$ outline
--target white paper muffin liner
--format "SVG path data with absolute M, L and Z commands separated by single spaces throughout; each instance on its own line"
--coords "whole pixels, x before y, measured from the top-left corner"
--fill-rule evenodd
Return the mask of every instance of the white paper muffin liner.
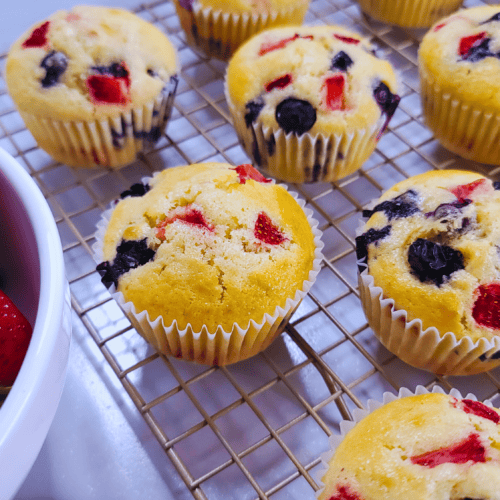
M 437 139 L 448 149 L 464 158 L 487 164 L 500 165 L 500 114 L 478 108 L 463 100 L 460 96 L 441 89 L 422 65 L 421 60 L 419 66 L 421 97 L 425 121 Z
M 340 434 L 332 434 L 329 438 L 329 450 L 321 455 L 321 466 L 316 472 L 315 479 L 318 485 L 322 485 L 322 479 L 329 468 L 328 464 L 334 455 L 336 450 L 347 434 L 360 421 L 374 411 L 387 404 L 401 398 L 432 393 L 436 393 L 449 395 L 458 399 L 468 399 L 477 401 L 477 397 L 470 393 L 463 397 L 458 389 L 452 388 L 449 393 L 445 391 L 439 386 L 434 385 L 431 391 L 420 385 L 416 387 L 414 392 L 406 388 L 401 388 L 397 395 L 390 392 L 385 392 L 382 397 L 382 402 L 373 399 L 367 400 L 366 409 L 355 408 L 352 413 L 353 420 L 344 420 L 340 422 Z M 489 399 L 484 401 L 487 406 L 494 407 Z M 323 488 L 316 492 L 317 499 L 323 490 Z
M 139 333 L 161 353 L 186 360 L 208 365 L 227 365 L 250 357 L 265 349 L 284 329 L 289 319 L 312 286 L 321 268 L 323 242 L 317 221 L 312 217 L 312 210 L 304 207 L 305 203 L 295 192 L 289 192 L 303 209 L 313 232 L 315 248 L 312 268 L 301 289 L 297 290 L 293 297 L 287 298 L 285 307 L 277 307 L 272 315 L 265 313 L 262 319 L 250 320 L 248 325 L 239 325 L 234 322 L 231 331 L 225 331 L 220 325 L 214 333 L 210 333 L 204 325 L 200 331 L 194 331 L 189 323 L 184 329 L 179 329 L 175 320 L 169 325 L 165 325 L 162 316 L 151 322 L 147 311 L 138 312 L 132 302 L 125 301 L 123 294 L 117 291 L 113 284 L 109 291 Z M 97 223 L 96 241 L 92 247 L 95 263 L 103 262 L 103 244 L 105 232 L 114 208 L 113 206 L 102 214 L 102 219 Z M 142 181 L 147 183 L 151 180 L 147 178 Z
M 450 14 L 458 9 L 462 5 L 462 0 L 360 0 L 356 0 L 364 12 L 375 19 L 389 24 L 393 24 L 404 27 L 417 28 L 423 28 L 430 27 L 437 20 Z
M 73 167 L 119 169 L 135 160 L 137 153 L 146 150 L 159 139 L 171 114 L 177 83 L 173 79 L 169 89 L 144 105 L 136 107 L 113 118 L 91 121 L 64 121 L 47 118 L 19 110 L 20 114 L 39 146 L 58 161 Z
M 308 7 L 308 2 L 287 9 L 272 12 L 252 13 L 247 12 L 237 13 L 229 13 L 207 7 L 203 8 L 195 1 L 191 11 L 184 8 L 179 4 L 178 0 L 174 0 L 177 13 L 189 44 L 204 51 L 207 56 L 227 60 L 241 44 L 255 34 L 263 30 L 274 26 L 290 24 L 301 24 Z

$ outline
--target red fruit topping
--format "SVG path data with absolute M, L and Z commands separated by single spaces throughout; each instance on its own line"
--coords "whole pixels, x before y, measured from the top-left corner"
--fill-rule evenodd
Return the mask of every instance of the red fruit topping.
M 127 104 L 130 100 L 130 94 L 129 90 L 130 84 L 130 77 L 115 77 L 111 75 L 100 75 L 92 75 L 88 77 L 86 82 L 92 101 L 97 104 L 105 103 L 108 104 L 118 104 L 122 105 Z
M 475 462 L 486 462 L 485 449 L 481 443 L 477 434 L 472 434 L 459 444 L 429 452 L 423 454 L 418 456 L 411 457 L 412 463 L 433 468 L 441 464 L 446 463 L 464 464 L 470 461 Z
M 458 50 L 460 56 L 466 56 L 469 52 L 472 47 L 479 44 L 486 36 L 486 32 L 482 32 L 477 34 L 462 38 L 459 44 L 459 52 Z
M 352 44 L 356 44 L 356 45 L 360 43 L 360 41 L 361 40 L 350 37 L 334 34 L 333 36 L 339 40 L 340 40 L 346 43 Z
M 79 14 L 73 13 L 70 12 L 66 17 L 66 21 L 70 22 L 77 21 L 81 19 L 81 17 Z
M 500 415 L 491 408 L 487 406 L 482 402 L 466 399 L 459 401 L 457 400 L 453 405 L 467 413 L 475 415 L 492 421 L 497 425 L 500 421 Z
M 28 39 L 23 42 L 22 47 L 25 48 L 31 48 L 42 47 L 46 45 L 47 41 L 47 34 L 49 27 L 50 23 L 51 22 L 47 21 L 33 31 Z
M 447 24 L 445 23 L 441 23 L 437 25 L 436 25 L 434 29 L 432 30 L 435 32 L 439 31 L 442 28 Z
M 331 500 L 361 500 L 361 498 L 356 494 L 351 492 L 349 488 L 345 486 L 341 486 L 337 488 L 337 492 L 332 496 L 328 499 Z
M 476 191 L 476 194 L 478 194 L 486 192 L 488 187 L 486 179 L 479 179 L 467 184 L 457 186 L 448 190 L 456 196 L 459 200 L 470 199 L 473 192 Z M 484 189 L 478 190 L 481 186 Z
M 258 55 L 261 56 L 278 49 L 284 48 L 290 43 L 300 38 L 312 40 L 314 36 L 310 35 L 303 36 L 296 34 L 291 37 L 275 42 L 269 42 L 262 44 L 260 49 Z
M 7 387 L 12 385 L 20 369 L 29 345 L 32 334 L 32 328 L 28 321 L 10 299 L 0 290 L 0 385 Z
M 326 106 L 331 110 L 340 110 L 344 109 L 344 97 L 345 77 L 341 74 L 337 74 L 326 79 L 324 85 L 326 89 Z
M 288 240 L 283 234 L 278 227 L 273 224 L 269 216 L 264 212 L 259 212 L 257 220 L 255 224 L 254 233 L 255 238 L 265 243 L 272 245 L 278 245 Z
M 159 239 L 165 239 L 165 226 L 174 222 L 177 220 L 203 230 L 214 231 L 214 226 L 207 221 L 202 213 L 198 208 L 194 207 L 191 204 L 183 207 L 178 207 L 172 210 L 167 214 L 165 219 L 160 222 L 157 226 L 156 235 Z
M 242 164 L 231 170 L 236 170 L 239 177 L 240 184 L 245 184 L 247 180 L 251 179 L 263 183 L 270 183 L 272 179 L 267 179 L 250 164 Z
M 269 92 L 273 89 L 276 88 L 280 88 L 280 89 L 284 88 L 290 84 L 292 83 L 292 75 L 288 74 L 285 75 L 280 77 L 268 83 L 267 83 L 265 87 L 267 92 Z
M 481 285 L 477 287 L 474 293 L 476 297 L 472 311 L 472 316 L 479 325 L 494 329 L 500 329 L 500 283 L 489 283 L 491 284 Z

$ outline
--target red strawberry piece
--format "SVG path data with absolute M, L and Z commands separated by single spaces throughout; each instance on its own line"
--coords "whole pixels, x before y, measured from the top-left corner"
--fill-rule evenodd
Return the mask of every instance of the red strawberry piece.
M 259 212 L 257 219 L 254 229 L 254 234 L 255 238 L 265 243 L 272 245 L 278 245 L 288 240 L 277 226 L 273 224 L 269 216 L 264 212 Z
M 280 77 L 270 82 L 265 85 L 266 91 L 269 92 L 273 89 L 276 88 L 280 88 L 280 89 L 284 88 L 290 84 L 292 83 L 292 76 L 291 74 L 287 74 L 285 75 Z
M 482 402 L 466 399 L 459 401 L 457 400 L 454 404 L 454 406 L 462 410 L 466 413 L 472 414 L 492 421 L 497 425 L 500 421 L 500 415 L 491 408 L 487 406 Z
M 32 328 L 28 321 L 10 299 L 0 290 L 0 386 L 10 387 L 13 384 L 20 369 L 29 345 L 32 334 Z
M 467 184 L 457 186 L 448 190 L 453 194 L 460 200 L 471 199 L 473 193 L 476 194 L 483 194 L 487 192 L 489 187 L 486 179 L 479 179 Z
M 447 23 L 441 23 L 437 25 L 436 25 L 433 30 L 435 32 L 439 31 L 440 29 L 444 27 Z
M 301 37 L 297 34 L 296 34 L 291 37 L 274 42 L 268 42 L 261 45 L 258 56 L 262 56 L 270 52 L 286 47 L 290 43 Z
M 47 43 L 47 34 L 49 27 L 50 23 L 51 22 L 47 21 L 33 31 L 27 40 L 24 41 L 22 45 L 23 48 L 31 48 L 44 47 Z
M 500 329 L 500 283 L 491 283 L 489 284 L 481 285 L 474 290 L 475 300 L 472 310 L 472 315 L 476 322 L 481 326 L 494 329 Z
M 122 77 L 114 77 L 110 75 L 92 75 L 87 78 L 87 87 L 93 103 L 100 104 L 118 104 L 122 105 L 126 104 L 130 101 L 129 88 L 129 79 Z
M 425 453 L 411 458 L 412 463 L 423 466 L 433 468 L 441 464 L 447 463 L 464 464 L 470 461 L 477 463 L 479 462 L 486 463 L 486 455 L 484 446 L 481 443 L 477 434 L 470 434 L 465 440 L 458 444 Z
M 351 492 L 351 491 L 348 487 L 344 486 L 338 486 L 337 491 L 334 495 L 329 498 L 329 500 L 361 500 L 361 498 L 356 494 Z
M 188 224 L 199 229 L 211 231 L 214 231 L 214 226 L 207 221 L 202 212 L 191 204 L 183 207 L 178 207 L 172 210 L 167 214 L 165 219 L 160 222 L 157 226 L 156 235 L 159 239 L 165 239 L 165 226 L 174 222 L 179 221 L 183 223 Z
M 332 35 L 337 39 L 346 43 L 358 45 L 360 42 L 360 40 L 354 38 L 336 34 Z
M 232 169 L 238 173 L 239 179 L 240 184 L 245 184 L 247 180 L 251 179 L 263 183 L 270 183 L 272 179 L 267 179 L 250 164 L 242 164 Z
M 344 95 L 345 79 L 344 75 L 340 74 L 336 74 L 336 75 L 329 77 L 325 80 L 324 86 L 326 89 L 326 106 L 331 110 L 340 110 L 344 109 Z
M 479 44 L 486 36 L 486 32 L 482 32 L 477 34 L 462 38 L 459 43 L 459 49 L 458 51 L 460 56 L 466 56 L 469 52 L 473 46 L 479 45 Z

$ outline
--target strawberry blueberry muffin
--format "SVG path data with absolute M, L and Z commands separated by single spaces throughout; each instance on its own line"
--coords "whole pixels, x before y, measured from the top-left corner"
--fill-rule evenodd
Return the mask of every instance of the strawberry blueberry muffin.
M 369 43 L 357 34 L 338 26 L 276 28 L 260 33 L 240 47 L 229 63 L 226 76 L 226 95 L 236 131 L 246 152 L 265 173 L 282 180 L 292 182 L 335 181 L 357 170 L 372 152 L 399 103 L 396 77 L 390 64 L 376 57 Z
M 379 21 L 404 27 L 417 28 L 425 28 L 430 26 L 436 21 L 443 17 L 448 15 L 457 10 L 461 5 L 463 0 L 356 0 L 364 13 Z
M 316 221 L 286 189 L 265 178 L 249 165 L 232 166 L 218 163 L 205 163 L 167 169 L 157 174 L 145 184 L 137 184 L 123 194 L 124 198 L 104 216 L 97 235 L 96 258 L 103 283 L 110 288 L 138 331 L 161 352 L 208 365 L 224 365 L 252 356 L 266 347 L 283 329 L 287 320 L 311 286 L 319 270 L 322 246 Z
M 491 500 L 498 500 L 500 496 L 500 411 L 474 399 L 434 392 L 425 393 L 397 398 L 392 395 L 385 394 L 385 405 L 379 406 L 370 401 L 371 411 L 360 412 L 356 422 L 343 422 L 342 430 L 352 426 L 344 435 L 332 439 L 333 456 L 324 458 L 328 468 L 322 478 L 324 489 L 317 495 L 318 500 Z
M 190 45 L 199 48 L 205 52 L 207 56 L 224 60 L 228 59 L 243 42 L 260 31 L 276 26 L 302 23 L 309 4 L 309 0 L 173 0 L 183 29 Z
M 437 22 L 424 37 L 420 46 L 418 60 L 419 66 L 421 94 L 425 120 L 437 139 L 447 148 L 462 157 L 487 164 L 499 165 L 500 158 L 500 5 L 485 6 L 461 10 L 456 14 Z
M 371 328 L 387 348 L 409 364 L 441 374 L 468 374 L 486 371 L 500 364 L 500 255 L 499 251 L 500 231 L 500 184 L 473 172 L 448 170 L 427 172 L 398 183 L 386 192 L 372 209 L 363 211 L 363 216 L 368 219 L 356 241 L 360 270 L 360 291 L 363 307 Z
M 69 11 L 59 11 L 31 28 L 14 43 L 8 54 L 5 76 L 9 92 L 27 126 L 40 146 L 57 160 L 75 167 L 120 167 L 134 160 L 137 153 L 158 140 L 162 133 L 170 114 L 177 85 L 177 59 L 174 47 L 160 30 L 128 11 L 102 7 L 78 6 Z

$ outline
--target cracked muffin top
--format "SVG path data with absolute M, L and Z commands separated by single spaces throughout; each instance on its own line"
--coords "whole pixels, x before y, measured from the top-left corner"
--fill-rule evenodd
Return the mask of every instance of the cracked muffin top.
M 317 499 L 322 500 L 469 500 L 476 499 L 493 500 L 499 498 L 500 484 L 500 411 L 473 399 L 460 399 L 449 395 L 434 393 L 399 398 L 375 410 L 357 423 L 346 435 L 335 451 L 323 480 L 325 487 Z
M 199 332 L 204 324 L 212 334 L 219 324 L 228 332 L 234 323 L 246 327 L 251 319 L 260 322 L 265 313 L 273 314 L 277 306 L 285 306 L 287 298 L 292 298 L 307 278 L 313 265 L 315 247 L 312 229 L 302 208 L 286 189 L 265 178 L 249 165 L 233 166 L 219 163 L 205 163 L 167 169 L 154 176 L 147 185 L 137 184 L 125 193 L 114 209 L 104 237 L 103 250 L 104 262 L 98 266 L 104 285 L 113 286 L 135 305 L 137 312 L 147 310 L 151 321 L 162 315 L 165 326 L 176 320 L 180 329 L 190 325 Z
M 423 328 L 436 327 L 442 335 L 450 331 L 459 339 L 467 335 L 474 341 L 480 338 L 491 339 L 500 334 L 500 224 L 498 216 L 500 212 L 500 184 L 473 172 L 449 170 L 445 171 L 432 171 L 412 177 L 397 184 L 383 194 L 373 209 L 364 211 L 363 216 L 368 218 L 361 235 L 356 238 L 357 257 L 368 265 L 368 273 L 374 278 L 374 285 L 382 289 L 384 297 L 394 299 L 396 308 L 408 311 L 408 320 L 421 319 Z
M 168 93 L 177 69 L 177 60 L 174 47 L 159 29 L 132 13 L 122 9 L 85 6 L 78 6 L 69 11 L 58 11 L 44 21 L 32 27 L 15 42 L 9 52 L 6 64 L 6 80 L 9 92 L 20 110 L 58 120 L 91 120 L 117 116 L 126 111 L 150 102 L 163 92 Z

